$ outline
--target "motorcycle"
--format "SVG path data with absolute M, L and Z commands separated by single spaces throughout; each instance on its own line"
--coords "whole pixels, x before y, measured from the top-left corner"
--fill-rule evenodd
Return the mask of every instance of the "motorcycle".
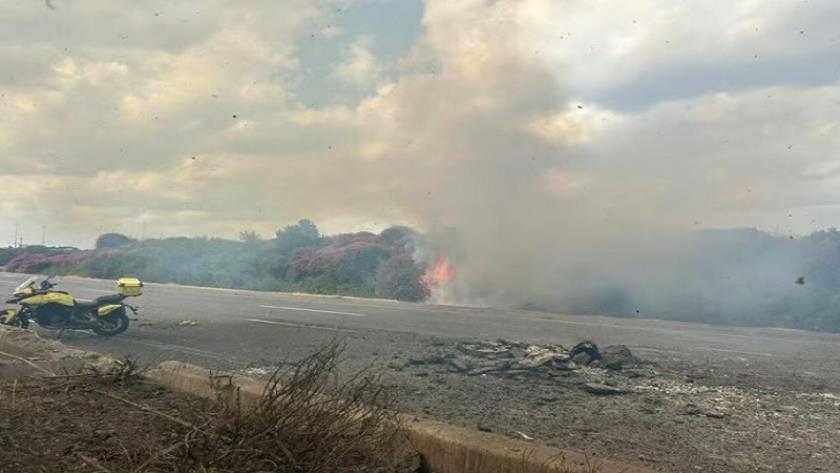
M 77 299 L 68 292 L 53 289 L 56 285 L 50 276 L 43 280 L 36 286 L 39 276 L 32 276 L 13 291 L 13 297 L 5 302 L 9 304 L 20 304 L 20 309 L 7 309 L 0 311 L 0 323 L 27 329 L 33 320 L 41 327 L 59 331 L 59 338 L 64 330 L 90 330 L 101 336 L 113 336 L 123 332 L 130 326 L 127 309 L 136 314 L 137 308 L 123 302 L 126 298 L 142 295 L 143 283 L 136 278 L 121 278 L 116 281 L 116 293 L 102 296 L 92 300 Z

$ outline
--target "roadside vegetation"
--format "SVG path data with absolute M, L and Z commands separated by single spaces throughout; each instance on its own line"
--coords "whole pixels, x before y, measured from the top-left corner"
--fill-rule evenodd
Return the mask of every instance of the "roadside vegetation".
M 840 232 L 832 229 L 794 238 L 749 229 L 697 231 L 680 249 L 678 259 L 662 257 L 643 268 L 620 268 L 629 276 L 614 281 L 597 273 L 575 272 L 576 287 L 559 287 L 541 300 L 528 300 L 522 308 L 577 313 L 592 313 L 635 318 L 652 318 L 720 324 L 781 327 L 840 332 Z M 378 234 L 366 232 L 323 236 L 312 221 L 303 220 L 278 230 L 272 238 L 263 239 L 252 232 L 243 232 L 238 241 L 215 238 L 176 238 L 136 240 L 120 234 L 101 234 L 93 250 L 36 246 L 0 249 L 0 264 L 12 272 L 76 275 L 109 279 L 131 275 L 147 281 L 217 287 L 374 297 L 423 302 L 431 293 L 423 275 L 426 269 L 414 256 L 426 237 L 409 227 L 391 227 Z M 537 284 L 550 289 L 552 283 L 548 276 Z
M 10 272 L 43 273 L 113 279 L 128 274 L 146 281 L 257 290 L 287 291 L 389 298 L 410 301 L 421 301 L 429 294 L 420 279 L 423 270 L 412 258 L 417 232 L 405 227 L 391 227 L 378 234 L 365 232 L 327 236 L 320 233 L 316 225 L 307 219 L 277 230 L 275 238 L 263 239 L 252 232 L 243 232 L 239 241 L 211 238 L 175 238 L 135 240 L 123 235 L 112 233 L 102 235 L 96 240 L 96 249 L 30 247 L 5 249 L 0 251 L 0 262 Z

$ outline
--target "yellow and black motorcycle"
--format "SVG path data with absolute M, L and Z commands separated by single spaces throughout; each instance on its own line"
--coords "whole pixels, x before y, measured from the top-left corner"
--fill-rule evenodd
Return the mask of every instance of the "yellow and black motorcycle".
M 0 323 L 28 329 L 31 320 L 42 327 L 59 331 L 59 337 L 64 330 L 91 330 L 101 336 L 113 336 L 123 332 L 129 327 L 128 309 L 136 314 L 137 309 L 123 302 L 127 297 L 142 295 L 143 283 L 135 278 L 121 278 L 116 281 L 116 293 L 102 296 L 91 301 L 74 298 L 70 293 L 52 289 L 57 285 L 51 281 L 52 277 L 47 277 L 36 286 L 39 278 L 33 275 L 14 290 L 12 298 L 6 301 L 7 304 L 20 304 L 20 309 L 6 309 L 0 312 Z

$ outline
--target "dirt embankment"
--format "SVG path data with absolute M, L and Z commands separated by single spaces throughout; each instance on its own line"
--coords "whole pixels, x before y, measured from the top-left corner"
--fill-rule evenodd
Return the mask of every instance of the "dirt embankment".
M 421 470 L 421 457 L 410 449 L 386 391 L 373 377 L 362 375 L 337 383 L 335 368 L 340 351 L 334 344 L 272 377 L 256 404 L 243 409 L 235 395 L 208 401 L 171 391 L 141 377 L 136 364 L 128 360 L 115 361 L 46 341 L 31 332 L 1 330 L 5 349 L 0 354 L 0 447 L 0 473 L 87 472 L 233 472 L 256 471 L 325 473 L 334 471 L 411 473 Z

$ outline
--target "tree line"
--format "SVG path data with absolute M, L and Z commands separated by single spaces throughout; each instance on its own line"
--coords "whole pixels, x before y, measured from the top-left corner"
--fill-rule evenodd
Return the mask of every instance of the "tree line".
M 98 237 L 93 250 L 80 250 L 73 248 L 12 248 L 0 250 L 0 262 L 11 272 L 65 274 L 109 279 L 129 275 L 148 281 L 206 286 L 277 291 L 289 291 L 387 298 L 408 301 L 421 301 L 427 297 L 428 291 L 421 282 L 422 268 L 411 258 L 418 232 L 406 227 L 391 227 L 378 234 L 367 232 L 323 236 L 313 221 L 304 219 L 278 230 L 272 239 L 263 239 L 252 232 L 242 232 L 239 241 L 205 237 L 190 238 L 182 237 L 136 240 L 118 233 L 107 233 Z

